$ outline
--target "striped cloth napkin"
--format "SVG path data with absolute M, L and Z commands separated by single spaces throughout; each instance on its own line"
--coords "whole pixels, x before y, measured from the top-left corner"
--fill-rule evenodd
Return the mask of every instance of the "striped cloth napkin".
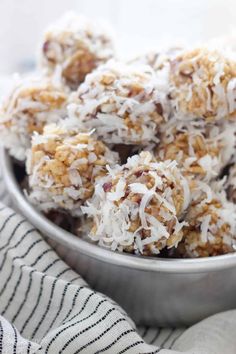
M 93 291 L 85 281 L 62 261 L 34 227 L 23 217 L 9 207 L 9 200 L 1 176 L 0 178 L 0 252 L 0 353 L 7 354 L 19 354 L 34 353 L 55 354 L 63 353 L 74 354 L 78 353 L 87 354 L 109 353 L 116 354 L 128 353 L 163 354 L 172 353 L 207 354 L 230 354 L 236 353 L 236 311 L 231 311 L 213 316 L 188 329 L 174 328 L 136 328 L 134 323 L 116 303 L 102 294 Z

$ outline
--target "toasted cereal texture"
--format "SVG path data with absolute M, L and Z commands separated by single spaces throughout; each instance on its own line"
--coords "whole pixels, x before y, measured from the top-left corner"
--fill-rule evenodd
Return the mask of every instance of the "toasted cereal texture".
M 190 195 L 188 182 L 182 175 L 177 167 L 175 161 L 157 162 L 149 152 L 143 152 L 139 155 L 135 155 L 129 159 L 126 164 L 109 170 L 109 175 L 97 183 L 93 198 L 87 202 L 87 206 L 82 206 L 82 211 L 94 220 L 94 224 L 89 236 L 100 245 L 111 249 L 121 251 L 149 256 L 156 255 L 165 247 L 171 248 L 176 246 L 183 236 L 183 227 L 185 223 L 181 221 L 186 210 L 190 202 Z
M 169 113 L 169 104 L 167 99 L 166 84 L 164 77 L 158 78 L 152 68 L 145 66 L 140 66 L 128 65 L 112 61 L 102 66 L 87 76 L 85 82 L 81 85 L 76 93 L 71 95 L 70 101 L 69 112 L 70 116 L 77 118 L 77 125 L 82 129 L 96 129 L 95 133 L 98 138 L 109 144 L 146 145 L 152 142 L 158 142 L 157 134 L 161 124 L 168 119 Z
M 207 121 L 215 121 L 223 118 L 232 119 L 236 119 L 236 104 L 235 100 L 236 96 L 236 61 L 225 57 L 219 52 L 215 50 L 210 50 L 203 48 L 198 48 L 193 50 L 187 51 L 179 55 L 171 62 L 170 77 L 172 103 L 177 115 L 182 119 L 189 119 L 197 117 L 202 117 Z
M 220 173 L 231 160 L 234 154 L 235 146 L 235 124 L 223 123 L 225 124 L 215 124 L 214 126 L 205 124 L 194 127 L 193 122 L 188 123 L 180 122 L 174 120 L 173 123 L 168 124 L 164 127 L 160 136 L 160 144 L 155 148 L 155 157 L 163 161 L 169 159 L 178 161 L 178 165 L 182 170 L 183 174 L 189 176 L 209 182 L 213 179 L 217 178 Z
M 65 210 L 74 215 L 80 215 L 80 205 L 93 195 L 95 181 L 107 173 L 106 164 L 111 165 L 117 162 L 118 158 L 116 153 L 112 152 L 101 142 L 94 139 L 90 133 L 80 133 L 66 129 L 66 123 L 58 125 L 50 125 L 45 127 L 42 135 L 34 135 L 32 142 L 32 147 L 27 160 L 27 171 L 29 175 L 29 184 L 30 190 L 29 197 L 32 202 L 37 205 L 40 210 L 47 211 L 54 209 Z
M 3 100 L 0 113 L 0 136 L 4 146 L 9 149 L 10 154 L 19 160 L 25 160 L 26 156 L 26 151 L 30 146 L 30 142 L 33 132 L 41 133 L 45 124 L 56 122 L 65 117 L 66 113 L 67 94 L 63 87 L 55 85 L 51 80 L 44 78 L 29 78 L 21 80 L 17 80 L 9 95 Z
M 220 255 L 235 251 L 236 243 L 236 222 L 235 205 L 227 201 L 223 192 L 217 194 L 212 190 L 210 186 L 204 185 L 203 182 L 196 185 L 197 191 L 192 190 L 193 194 L 197 194 L 197 198 L 193 198 L 185 219 L 189 225 L 183 228 L 183 239 L 177 248 L 177 252 L 180 256 L 193 258 L 198 257 L 207 257 Z
M 108 30 L 95 21 L 86 18 L 69 12 L 55 23 L 51 25 L 49 29 L 45 32 L 40 51 L 40 65 L 50 74 L 59 72 L 61 76 L 72 89 L 77 88 L 80 83 L 84 81 L 85 76 L 101 64 L 105 62 L 114 55 L 113 43 Z

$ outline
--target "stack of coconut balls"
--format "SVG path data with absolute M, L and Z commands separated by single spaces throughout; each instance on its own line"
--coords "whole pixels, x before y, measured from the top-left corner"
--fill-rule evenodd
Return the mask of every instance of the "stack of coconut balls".
M 30 202 L 46 214 L 70 216 L 74 219 L 79 235 L 83 229 L 83 237 L 112 251 L 127 252 L 142 256 L 185 257 L 203 257 L 225 254 L 236 250 L 236 180 L 235 147 L 236 125 L 236 61 L 233 53 L 223 54 L 218 50 L 201 47 L 192 49 L 174 48 L 160 53 L 151 52 L 127 62 L 121 62 L 115 57 L 113 41 L 107 31 L 101 25 L 80 16 L 69 14 L 49 28 L 44 35 L 40 50 L 40 67 L 39 74 L 16 81 L 9 95 L 4 99 L 1 107 L 0 138 L 13 157 L 26 165 L 28 187 L 27 192 Z

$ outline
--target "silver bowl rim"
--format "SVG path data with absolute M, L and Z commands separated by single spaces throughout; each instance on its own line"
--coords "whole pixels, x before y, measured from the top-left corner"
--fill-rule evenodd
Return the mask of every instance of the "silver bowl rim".
M 1 161 L 3 178 L 8 192 L 18 208 L 27 219 L 40 231 L 46 235 L 51 239 L 70 248 L 88 256 L 99 260 L 105 263 L 138 270 L 155 272 L 176 273 L 202 273 L 212 271 L 216 271 L 229 268 L 236 266 L 236 253 L 232 253 L 224 255 L 212 257 L 208 257 L 196 259 L 171 259 L 148 257 L 143 257 L 122 253 L 114 252 L 88 242 L 59 227 L 49 220 L 33 207 L 22 192 L 13 172 L 13 166 L 12 159 L 6 149 L 1 148 Z

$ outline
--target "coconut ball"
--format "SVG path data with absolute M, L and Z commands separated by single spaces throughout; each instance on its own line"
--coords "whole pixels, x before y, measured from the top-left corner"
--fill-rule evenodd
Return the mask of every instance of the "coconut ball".
M 112 152 L 101 142 L 93 138 L 91 133 L 80 133 L 67 129 L 65 124 L 46 126 L 42 135 L 34 134 L 32 141 L 32 147 L 27 160 L 27 172 L 29 176 L 29 197 L 31 202 L 37 205 L 40 210 L 47 211 L 54 209 L 65 210 L 76 216 L 80 214 L 80 205 L 93 195 L 95 182 L 107 173 L 106 165 L 111 165 L 116 163 L 118 159 L 117 154 Z
M 186 221 L 188 222 L 188 226 L 184 226 L 183 231 L 183 238 L 177 249 L 177 253 L 184 257 L 203 257 L 216 256 L 236 251 L 236 221 L 235 206 L 231 203 L 227 201 L 224 192 L 219 193 L 215 193 L 211 187 L 200 181 L 192 192 L 197 197 L 193 197 L 193 200 L 186 215 Z
M 167 66 L 169 67 L 170 62 L 180 53 L 184 50 L 183 49 L 180 45 L 175 47 L 171 47 L 165 50 L 159 51 L 152 50 L 145 53 L 136 57 L 128 62 L 128 63 L 133 64 L 138 64 L 147 65 L 151 66 L 155 71 L 163 70 L 162 69 Z
M 161 141 L 155 151 L 155 156 L 162 161 L 169 159 L 177 161 L 179 166 L 184 174 L 196 178 L 207 181 L 215 179 L 230 161 L 234 154 L 235 138 L 235 125 L 231 125 L 227 123 L 223 125 L 198 125 L 195 128 L 193 122 L 188 124 L 183 122 L 174 121 L 173 123 L 165 126 L 160 136 Z
M 225 57 L 219 52 L 215 50 L 210 50 L 203 48 L 198 48 L 193 50 L 187 51 L 179 55 L 171 62 L 170 79 L 172 103 L 178 117 L 182 119 L 189 119 L 198 117 L 202 117 L 207 121 L 215 121 L 223 118 L 236 119 L 236 61 Z
M 128 65 L 116 62 L 110 62 L 102 66 L 86 77 L 85 82 L 81 85 L 76 93 L 71 95 L 70 99 L 72 103 L 69 107 L 69 115 L 77 118 L 77 126 L 81 129 L 96 129 L 95 133 L 98 138 L 109 144 L 146 145 L 152 142 L 158 142 L 157 135 L 160 125 L 168 119 L 169 111 L 169 105 L 166 95 L 166 83 L 156 75 L 152 68 L 147 66 L 138 66 Z
M 87 206 L 82 206 L 82 211 L 93 218 L 93 225 L 89 237 L 100 245 L 109 249 L 150 256 L 158 254 L 165 247 L 175 247 L 183 236 L 183 227 L 186 223 L 181 220 L 190 202 L 190 195 L 188 183 L 179 170 L 175 161 L 156 162 L 152 154 L 148 152 L 143 152 L 139 155 L 135 155 L 129 159 L 125 165 L 119 166 L 109 170 L 109 174 L 98 182 L 95 188 L 95 192 L 91 200 L 87 201 Z
M 80 83 L 84 81 L 85 76 L 93 70 L 99 65 L 105 62 L 114 55 L 113 43 L 111 37 L 108 33 L 109 31 L 100 24 L 93 20 L 71 13 L 64 16 L 55 23 L 51 25 L 44 35 L 40 51 L 40 64 L 50 74 L 59 72 L 61 76 L 71 88 L 77 88 Z
M 21 80 L 16 80 L 13 88 L 3 101 L 0 113 L 0 136 L 4 146 L 9 149 L 10 154 L 19 160 L 25 160 L 26 155 L 26 151 L 30 146 L 30 142 L 33 132 L 41 133 L 45 124 L 56 122 L 66 116 L 66 112 L 67 94 L 63 87 L 54 84 L 51 80 L 43 78 L 29 78 Z

